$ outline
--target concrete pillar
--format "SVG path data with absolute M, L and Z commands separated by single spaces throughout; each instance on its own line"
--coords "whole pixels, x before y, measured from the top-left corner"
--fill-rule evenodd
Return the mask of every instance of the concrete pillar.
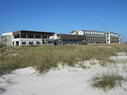
M 41 40 L 42 38 L 41 45 L 43 44 L 43 39 L 41 34 Z
M 107 32 L 105 35 L 106 43 L 108 43 L 108 41 L 106 40 L 108 40 L 107 36 Z
M 47 40 L 49 37 L 50 36 L 47 36 Z
M 16 46 L 16 41 L 14 41 L 14 46 Z
M 112 43 L 111 42 L 111 33 L 108 33 L 108 44 Z
M 22 41 L 20 39 L 19 44 L 19 46 L 22 46 Z
M 33 41 L 33 44 L 36 45 L 37 45 L 37 41 Z
M 29 44 L 29 41 L 26 41 L 26 46 L 30 45 Z
M 28 35 L 26 33 L 26 38 L 28 38 Z
M 47 37 L 47 43 L 48 45 L 48 41 L 49 39 L 47 35 Z
M 19 38 L 21 38 L 21 32 L 19 35 Z
M 122 39 L 120 35 L 119 38 L 119 44 L 122 43 Z

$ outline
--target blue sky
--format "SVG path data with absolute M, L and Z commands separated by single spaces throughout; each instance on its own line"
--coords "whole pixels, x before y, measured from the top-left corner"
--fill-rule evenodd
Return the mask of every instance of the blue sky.
M 0 37 L 3 32 L 11 32 L 19 30 L 32 30 L 43 31 L 59 33 L 68 33 L 72 31 L 73 30 L 96 30 L 103 31 L 120 33 L 122 36 L 123 42 L 127 41 L 127 0 L 0 0 Z

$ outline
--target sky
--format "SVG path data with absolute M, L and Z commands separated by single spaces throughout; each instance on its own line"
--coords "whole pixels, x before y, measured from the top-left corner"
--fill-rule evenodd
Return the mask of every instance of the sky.
M 43 31 L 47 32 L 64 33 L 69 33 L 73 30 L 93 30 L 100 31 L 113 32 L 118 33 L 122 35 L 122 42 L 127 42 L 127 0 L 0 0 L 0 37 L 2 35 L 1 34 L 7 32 L 11 32 L 19 30 L 26 30 Z

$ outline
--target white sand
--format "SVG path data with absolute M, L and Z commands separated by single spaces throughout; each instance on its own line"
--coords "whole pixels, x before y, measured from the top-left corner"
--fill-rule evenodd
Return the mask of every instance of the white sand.
M 105 93 L 105 92 L 96 88 L 92 88 L 91 85 L 91 78 L 92 78 L 96 75 L 104 73 L 109 73 L 111 72 L 109 68 L 107 67 L 104 68 L 97 64 L 92 66 L 88 69 L 76 68 L 67 67 L 67 66 L 63 68 L 59 66 L 59 70 L 50 70 L 48 73 L 44 74 L 39 74 L 31 67 L 22 69 L 18 69 L 14 71 L 10 74 L 3 75 L 0 79 L 0 87 L 4 87 L 6 89 L 5 93 L 2 94 L 5 95 L 127 95 L 127 83 L 122 82 L 122 87 L 116 88 L 109 91 Z M 123 67 L 126 67 L 122 65 L 124 64 L 118 64 L 118 65 L 117 69 L 113 69 L 113 71 L 118 73 L 124 76 L 127 76 L 127 71 L 124 70 Z M 127 59 L 127 56 L 126 57 Z

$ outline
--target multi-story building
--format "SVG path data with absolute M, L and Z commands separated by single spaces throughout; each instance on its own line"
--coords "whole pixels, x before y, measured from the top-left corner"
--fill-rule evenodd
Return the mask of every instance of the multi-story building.
M 94 31 L 86 30 L 72 31 L 71 33 L 73 34 L 58 34 L 54 36 L 54 32 L 44 32 L 32 31 L 28 31 L 23 30 L 14 32 L 7 33 L 3 33 L 2 36 L 2 42 L 3 46 L 25 46 L 34 45 L 51 44 L 79 44 L 96 43 L 109 43 L 107 44 L 114 43 L 121 43 L 121 38 L 120 34 L 109 32 Z
M 56 35 L 51 37 L 51 39 L 53 39 L 56 44 L 64 44 L 62 45 L 71 44 L 87 44 L 86 40 L 86 36 L 84 35 L 78 35 L 64 34 L 58 34 Z
M 49 37 L 54 35 L 54 33 L 52 32 L 45 32 L 31 31 L 22 30 L 20 31 L 5 33 L 3 33 L 2 36 L 2 42 L 3 46 L 22 46 L 37 45 L 48 44 Z
M 86 37 L 87 42 L 90 43 L 109 43 L 107 44 L 112 43 L 121 43 L 121 38 L 120 34 L 115 33 L 111 32 L 106 32 L 96 31 L 84 30 L 81 30 L 77 31 L 73 31 L 71 32 L 73 36 L 74 35 L 85 35 Z

